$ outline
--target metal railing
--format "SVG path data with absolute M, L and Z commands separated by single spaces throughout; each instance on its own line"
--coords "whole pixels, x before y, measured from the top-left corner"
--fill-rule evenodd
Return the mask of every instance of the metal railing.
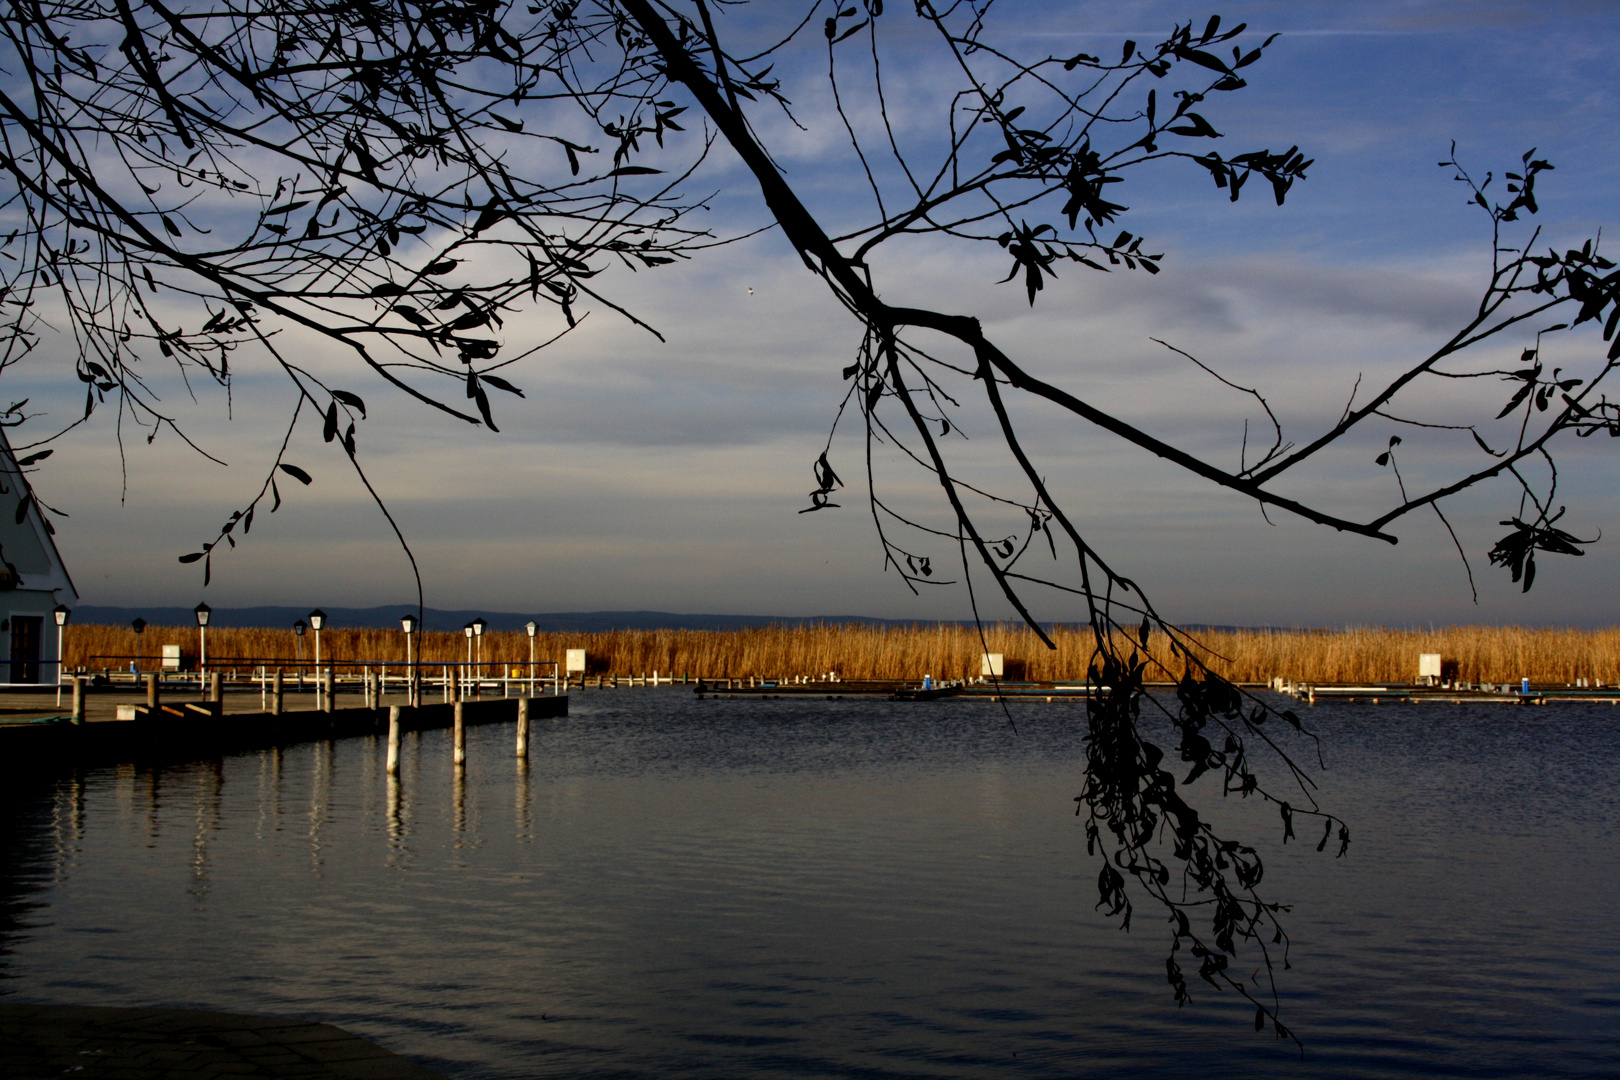
M 127 654 L 93 654 L 77 674 L 94 674 L 98 668 L 109 682 L 119 682 L 126 676 L 137 686 L 145 675 L 155 674 L 166 684 L 196 684 L 200 692 L 211 673 L 224 682 L 257 684 L 266 697 L 273 681 L 279 680 L 282 691 L 323 693 L 323 679 L 333 694 L 342 684 L 361 684 L 370 696 L 373 686 L 379 698 L 395 685 L 414 702 L 430 694 L 450 702 L 484 695 L 485 690 L 499 688 L 501 696 L 511 697 L 513 687 L 526 688 L 532 697 L 548 688 L 554 696 L 564 693 L 560 663 L 548 660 L 514 663 L 503 661 L 427 661 L 336 659 L 323 658 L 318 665 L 312 660 L 289 660 L 279 657 L 211 656 L 204 667 L 188 671 L 170 668 L 145 671 L 139 665 L 151 656 Z M 133 661 L 127 670 L 124 661 Z

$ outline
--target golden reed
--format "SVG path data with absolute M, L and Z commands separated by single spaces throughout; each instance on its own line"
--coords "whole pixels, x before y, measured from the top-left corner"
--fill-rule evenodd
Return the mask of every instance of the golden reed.
M 1029 629 L 1007 623 L 985 627 L 986 651 L 973 627 L 927 624 L 882 628 L 853 624 L 715 631 L 669 630 L 537 635 L 536 659 L 561 661 L 567 648 L 586 648 L 593 672 L 777 678 L 837 672 L 842 679 L 920 679 L 925 672 L 943 680 L 979 675 L 982 650 L 1025 661 L 1028 679 L 1040 681 L 1082 679 L 1092 656 L 1090 636 L 1074 630 L 1054 629 L 1055 651 L 1045 648 Z M 1382 629 L 1210 632 L 1194 635 L 1210 668 L 1237 682 L 1267 682 L 1273 677 L 1320 682 L 1404 682 L 1416 679 L 1419 653 L 1438 653 L 1457 664 L 1464 681 L 1568 683 L 1578 677 L 1620 683 L 1620 628 L 1589 630 L 1465 626 L 1431 630 Z M 143 671 L 157 668 L 162 644 L 180 644 L 187 669 L 196 663 L 198 628 L 149 626 L 139 639 L 128 627 L 69 624 L 65 645 L 67 667 L 126 669 L 138 653 Z M 298 648 L 291 630 L 214 628 L 207 633 L 210 665 L 292 664 Z M 327 629 L 321 635 L 323 661 L 404 661 L 405 637 L 397 630 Z M 507 664 L 515 675 L 525 673 L 530 648 L 523 632 L 487 632 L 481 652 L 492 673 Z M 467 659 L 466 639 L 459 631 L 417 634 L 418 660 L 439 664 Z M 313 631 L 302 642 L 303 661 L 313 661 Z

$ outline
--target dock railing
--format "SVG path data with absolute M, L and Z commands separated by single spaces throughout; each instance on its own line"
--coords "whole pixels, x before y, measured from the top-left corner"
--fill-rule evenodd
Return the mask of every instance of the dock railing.
M 141 668 L 142 661 L 151 661 L 150 655 L 94 654 L 75 674 L 100 675 L 109 683 L 127 681 L 138 686 L 146 675 L 156 675 L 164 686 L 195 684 L 199 693 L 206 693 L 210 676 L 222 684 L 256 683 L 267 702 L 273 685 L 281 692 L 314 693 L 324 699 L 345 686 L 359 685 L 374 706 L 395 686 L 415 705 L 424 697 L 439 697 L 447 703 L 497 693 L 502 696 L 542 696 L 548 688 L 553 697 L 565 692 L 558 662 L 542 660 L 518 663 L 503 661 L 425 661 L 341 659 L 323 658 L 319 665 L 310 660 L 289 660 L 278 657 L 211 657 L 204 668 L 189 670 Z

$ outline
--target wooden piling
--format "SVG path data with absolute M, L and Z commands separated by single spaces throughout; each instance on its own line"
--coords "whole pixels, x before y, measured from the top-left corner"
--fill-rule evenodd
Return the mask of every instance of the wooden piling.
M 282 669 L 278 667 L 274 673 L 270 703 L 270 711 L 272 715 L 281 715 L 284 709 L 284 675 Z
M 72 721 L 75 725 L 84 723 L 85 717 L 85 707 L 86 679 L 81 676 L 73 676 L 72 681 Z
M 453 732 L 453 762 L 456 767 L 464 766 L 466 757 L 465 748 L 464 702 L 457 700 L 453 706 L 454 711 Z
M 222 695 L 222 673 L 216 670 L 210 674 L 208 695 L 207 700 L 211 702 L 220 702 L 223 700 Z
M 334 710 L 335 683 L 334 668 L 328 667 L 324 673 L 318 673 L 317 677 L 318 683 L 322 683 L 324 677 L 321 711 L 331 714 Z
M 145 676 L 147 704 L 148 710 L 156 710 L 160 705 L 159 682 L 159 676 L 155 673 L 150 673 Z
M 402 720 L 402 707 L 393 705 L 389 710 L 389 725 L 387 751 L 387 774 L 392 777 L 397 777 L 399 773 L 399 764 Z
M 526 761 L 528 757 L 528 751 L 530 716 L 530 699 L 526 697 L 520 697 L 517 703 L 516 757 L 521 761 Z

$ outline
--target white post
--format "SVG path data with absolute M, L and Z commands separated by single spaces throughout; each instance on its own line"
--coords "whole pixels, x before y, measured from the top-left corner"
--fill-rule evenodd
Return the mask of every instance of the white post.
M 387 762 L 386 766 L 388 775 L 397 776 L 399 772 L 399 758 L 401 735 L 402 709 L 398 706 L 392 706 L 389 710 L 389 727 L 387 751 Z

